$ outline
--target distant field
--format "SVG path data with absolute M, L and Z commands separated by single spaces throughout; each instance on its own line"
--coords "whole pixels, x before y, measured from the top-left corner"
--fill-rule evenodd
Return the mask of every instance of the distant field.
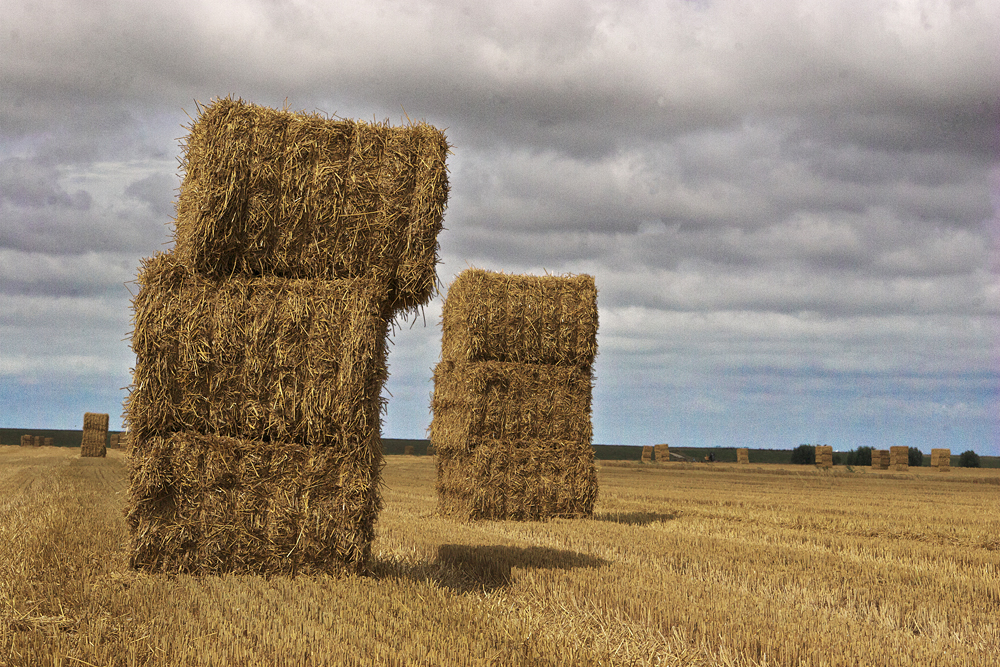
M 107 459 L 81 459 L 71 449 L 2 447 L 0 455 L 0 665 L 322 665 L 331 664 L 430 665 L 494 664 L 827 665 L 1000 665 L 1000 476 L 990 471 L 892 473 L 821 471 L 800 466 L 605 463 L 599 466 L 601 492 L 594 519 L 577 521 L 458 523 L 435 515 L 434 458 L 389 456 L 385 472 L 385 507 L 378 524 L 371 576 L 289 578 L 152 576 L 129 571 L 125 559 L 126 530 L 121 517 L 126 487 L 122 452 L 110 451 Z

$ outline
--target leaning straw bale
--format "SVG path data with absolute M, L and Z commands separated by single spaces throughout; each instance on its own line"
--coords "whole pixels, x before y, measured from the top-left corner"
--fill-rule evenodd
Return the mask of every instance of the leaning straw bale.
M 736 452 L 737 454 L 737 462 L 740 464 L 749 464 L 749 452 L 748 448 L 737 448 Z
M 382 461 L 378 442 L 345 442 L 339 447 L 274 441 L 266 442 L 184 432 L 144 439 L 129 455 L 129 501 L 126 518 L 132 533 L 131 566 L 153 572 L 295 574 L 362 572 L 369 566 L 375 521 L 381 506 L 379 482 Z
M 511 275 L 476 269 L 469 269 L 462 272 L 449 288 L 442 315 L 442 358 L 453 362 L 494 361 L 588 367 L 593 364 L 597 351 L 596 337 L 598 326 L 597 291 L 592 276 L 554 276 Z
M 104 413 L 85 413 L 83 423 L 83 430 L 81 448 L 81 457 L 102 457 L 106 456 L 109 415 Z
M 891 446 L 889 452 L 889 466 L 896 471 L 904 471 L 908 470 L 908 447 L 904 446 Z
M 654 451 L 654 448 L 651 446 L 643 446 L 641 456 L 641 463 L 651 463 Z
M 263 275 L 328 280 L 365 277 L 385 284 L 393 311 L 409 309 L 426 303 L 435 291 L 438 238 L 448 194 L 446 159 L 449 147 L 443 133 L 424 122 L 400 127 L 277 110 L 227 98 L 200 107 L 185 144 L 182 165 L 185 172 L 178 197 L 175 238 L 177 255 L 197 272 L 214 277 L 237 275 Z
M 591 416 L 592 376 L 589 369 L 551 365 L 495 362 L 460 363 L 444 360 L 435 367 L 432 406 L 431 441 L 487 437 L 500 440 L 546 439 L 550 440 L 592 442 Z
M 666 462 L 669 461 L 669 444 L 658 444 L 654 446 L 655 461 L 658 463 Z
M 140 289 L 134 300 L 132 347 L 136 357 L 131 394 L 126 398 L 125 417 L 132 448 L 141 448 L 150 437 L 188 431 L 246 439 L 337 445 L 360 438 L 367 448 L 379 439 L 381 391 L 387 375 L 385 362 L 387 327 L 384 286 L 374 281 L 357 279 L 332 281 L 233 276 L 224 281 L 209 279 L 192 272 L 173 256 L 162 254 L 144 262 L 139 275 Z
M 437 456 L 439 507 L 442 514 L 468 520 L 542 520 L 552 518 L 576 518 L 591 516 L 598 491 L 597 477 L 590 443 L 542 440 L 502 441 L 484 439 L 468 443 L 461 447 L 450 447 L 445 443 L 437 446 Z

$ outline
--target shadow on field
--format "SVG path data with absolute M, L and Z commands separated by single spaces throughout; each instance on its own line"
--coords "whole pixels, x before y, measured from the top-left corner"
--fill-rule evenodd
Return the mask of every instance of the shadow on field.
M 552 569 L 597 568 L 610 562 L 601 558 L 572 551 L 533 546 L 525 547 L 498 545 L 477 545 L 445 544 L 438 547 L 436 559 L 431 562 L 408 564 L 383 562 L 375 565 L 375 577 L 402 577 L 420 581 L 429 581 L 443 588 L 448 588 L 458 593 L 464 593 L 495 590 L 512 584 L 512 568 L 539 569 Z
M 658 522 L 663 522 L 676 519 L 680 516 L 680 513 L 640 512 L 608 512 L 600 514 L 594 514 L 593 520 L 598 521 L 617 523 L 627 525 L 636 525 L 643 526 Z

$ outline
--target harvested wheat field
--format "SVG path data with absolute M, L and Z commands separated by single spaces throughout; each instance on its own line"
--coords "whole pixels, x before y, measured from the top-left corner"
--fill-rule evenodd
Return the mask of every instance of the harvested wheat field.
M 1000 477 L 992 470 L 882 472 L 786 466 L 608 463 L 597 465 L 601 492 L 592 519 L 461 523 L 437 515 L 434 457 L 389 455 L 383 476 L 385 506 L 376 525 L 371 573 L 330 576 L 200 576 L 137 573 L 128 569 L 124 454 L 112 449 L 106 458 L 81 458 L 76 449 L 2 447 L 0 457 L 0 665 L 514 665 L 518 664 L 787 665 L 1000 665 Z

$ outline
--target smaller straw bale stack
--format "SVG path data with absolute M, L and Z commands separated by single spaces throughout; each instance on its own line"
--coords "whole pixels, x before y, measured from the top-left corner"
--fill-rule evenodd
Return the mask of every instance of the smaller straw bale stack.
M 748 448 L 737 448 L 736 452 L 737 454 L 737 462 L 740 464 L 749 464 L 749 452 Z
M 34 441 L 33 446 L 38 447 L 40 447 L 44 445 L 44 440 L 46 439 L 42 436 L 35 435 L 37 436 L 34 436 Z
M 411 456 L 415 455 L 414 449 L 414 445 L 405 445 L 404 448 L 404 455 Z
M 24 447 L 28 447 L 33 446 L 33 436 L 26 434 L 21 436 L 20 446 Z
M 641 463 L 651 463 L 653 458 L 654 450 L 654 446 L 643 446 L 641 458 Z
M 44 437 L 43 442 L 43 446 L 51 447 L 54 446 L 54 438 L 52 437 Z
M 591 403 L 597 324 L 597 293 L 592 276 L 546 276 L 510 275 L 471 268 L 461 273 L 448 290 L 442 313 L 442 358 L 435 369 L 430 440 L 437 454 L 439 508 L 442 513 L 472 520 L 543 520 L 556 517 L 571 518 L 591 515 L 598 491 L 592 439 Z
M 885 470 L 889 468 L 890 454 L 889 450 L 885 450 L 873 449 L 872 451 L 871 468 L 877 470 Z
M 661 463 L 669 461 L 669 444 L 658 444 L 654 446 L 655 461 L 658 463 Z
M 109 433 L 109 440 L 108 449 L 120 449 L 120 433 Z
M 931 466 L 943 472 L 947 472 L 950 471 L 950 449 L 946 448 L 938 448 L 931 451 Z
M 816 465 L 822 468 L 829 468 L 833 467 L 833 447 L 828 445 L 817 445 L 815 449 Z
M 81 448 L 81 457 L 106 457 L 106 446 L 109 421 L 109 415 L 102 413 L 84 413 L 83 434 Z
M 908 447 L 904 446 L 890 446 L 889 468 L 896 471 L 904 471 L 908 470 Z

